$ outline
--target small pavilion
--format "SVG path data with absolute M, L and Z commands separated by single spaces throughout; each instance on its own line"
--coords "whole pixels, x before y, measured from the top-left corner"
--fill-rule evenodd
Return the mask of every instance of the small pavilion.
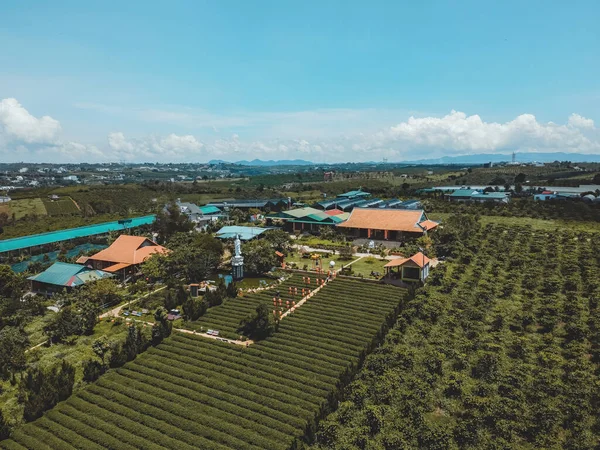
M 386 277 L 394 279 L 398 279 L 404 282 L 424 282 L 429 274 L 431 260 L 421 252 L 419 252 L 409 258 L 403 258 L 392 260 L 384 266 L 386 271 Z

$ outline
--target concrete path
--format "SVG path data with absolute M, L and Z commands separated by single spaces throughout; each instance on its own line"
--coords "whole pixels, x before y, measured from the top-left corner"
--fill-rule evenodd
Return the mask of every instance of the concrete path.
M 116 317 L 120 315 L 121 310 L 125 307 L 127 307 L 141 299 L 145 298 L 166 288 L 166 285 L 155 290 L 137 298 L 130 301 L 129 302 L 116 307 L 100 315 L 100 319 L 111 317 Z
M 172 328 L 172 331 L 189 334 L 205 338 L 207 338 L 224 342 L 231 344 L 243 346 L 247 347 L 248 346 L 254 344 L 254 340 L 248 340 L 244 341 L 224 338 L 219 336 L 210 335 L 206 333 L 197 331 L 180 328 Z M 149 322 L 131 318 L 126 318 L 126 322 L 141 323 L 153 326 L 155 322 Z
M 295 306 L 289 309 L 284 313 L 282 315 L 280 319 L 281 320 L 293 313 L 296 309 L 300 307 L 305 303 L 313 296 L 320 291 L 323 287 L 327 285 L 328 282 L 326 282 L 313 290 L 299 301 Z

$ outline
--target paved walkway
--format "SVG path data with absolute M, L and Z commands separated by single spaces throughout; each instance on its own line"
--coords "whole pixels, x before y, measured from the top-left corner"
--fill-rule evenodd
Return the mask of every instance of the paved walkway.
M 137 298 L 130 301 L 129 302 L 116 307 L 100 315 L 100 319 L 111 317 L 116 317 L 120 315 L 121 310 L 125 307 L 129 307 L 133 303 L 138 301 L 162 290 L 168 287 L 165 285 L 155 290 Z
M 401 256 L 395 255 L 389 255 L 382 257 L 378 254 L 366 253 L 362 252 L 358 252 L 353 254 L 353 256 L 358 257 L 372 257 L 377 259 L 381 259 L 390 260 L 402 258 Z M 333 250 L 329 250 L 311 247 L 299 244 L 294 244 L 293 247 L 297 249 L 303 248 L 309 252 L 326 253 L 330 254 L 333 253 Z
M 247 347 L 248 346 L 254 344 L 254 340 L 248 340 L 244 341 L 224 338 L 219 336 L 210 335 L 206 333 L 197 331 L 180 328 L 172 328 L 172 332 L 173 331 L 189 334 L 220 341 L 228 343 Z M 152 326 L 154 325 L 154 322 L 150 322 L 131 318 L 127 318 L 125 322 L 143 323 Z
M 295 306 L 289 309 L 284 313 L 282 315 L 280 319 L 281 320 L 291 314 L 298 308 L 308 301 L 308 299 L 309 299 L 321 290 L 328 283 L 326 280 L 326 282 L 315 289 L 313 290 L 299 301 Z

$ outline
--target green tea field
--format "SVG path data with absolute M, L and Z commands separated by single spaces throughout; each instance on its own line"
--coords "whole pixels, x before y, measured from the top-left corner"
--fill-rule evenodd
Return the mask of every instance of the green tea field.
M 293 446 L 295 441 L 313 438 L 318 422 L 337 402 L 341 394 L 340 388 L 347 384 L 368 352 L 378 343 L 395 319 L 405 292 L 399 288 L 364 282 L 338 279 L 331 282 L 299 309 L 281 322 L 279 330 L 274 336 L 247 347 L 228 344 L 174 331 L 171 337 L 124 366 L 105 375 L 38 419 L 15 431 L 11 439 L 0 443 L 2 449 L 136 448 L 284 450 Z M 265 292 L 256 298 L 241 298 L 231 300 L 210 319 L 212 324 L 233 326 L 244 309 L 252 310 L 259 301 L 269 301 L 272 292 Z M 295 276 L 290 283 L 302 282 L 302 277 Z

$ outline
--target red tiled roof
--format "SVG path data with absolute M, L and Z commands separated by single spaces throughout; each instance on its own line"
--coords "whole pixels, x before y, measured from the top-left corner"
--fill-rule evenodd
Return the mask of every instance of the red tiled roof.
M 346 222 L 337 225 L 339 227 L 382 230 L 413 232 L 423 232 L 423 230 L 418 224 L 424 214 L 422 210 L 407 210 L 355 208 Z
M 425 229 L 427 231 L 428 231 L 438 226 L 439 225 L 437 222 L 430 220 L 426 220 L 424 221 L 419 223 L 419 225 Z
M 168 251 L 167 249 L 146 238 L 137 236 L 121 235 L 114 241 L 112 245 L 89 258 L 90 260 L 105 261 L 116 263 L 135 264 L 140 264 L 151 255 L 155 253 L 163 253 Z
M 394 267 L 401 266 L 410 261 L 414 263 L 421 268 L 422 268 L 430 262 L 430 258 L 426 257 L 422 252 L 419 252 L 409 258 L 394 259 L 385 265 L 384 267 Z
M 336 215 L 343 214 L 344 212 L 344 211 L 337 209 L 333 209 L 329 210 L 325 210 L 324 213 L 330 216 L 334 216 Z
M 112 265 L 103 269 L 104 271 L 112 273 L 118 272 L 118 271 L 131 266 L 131 264 L 123 263 L 119 263 Z

